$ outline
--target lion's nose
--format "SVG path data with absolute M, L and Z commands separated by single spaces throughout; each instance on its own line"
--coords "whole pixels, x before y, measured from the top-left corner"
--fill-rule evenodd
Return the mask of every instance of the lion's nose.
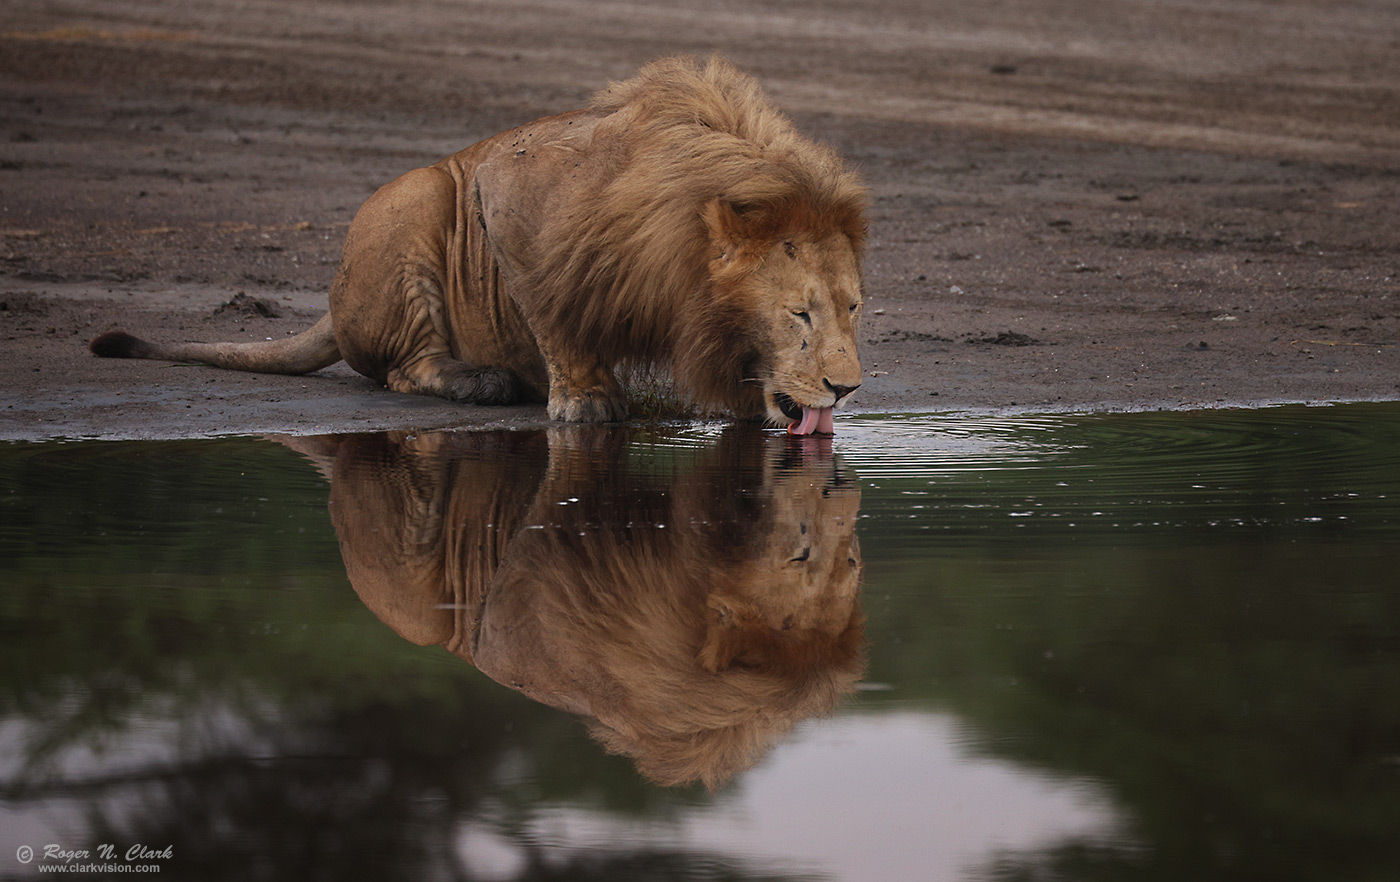
M 827 388 L 834 393 L 837 402 L 849 395 L 857 389 L 860 384 L 852 386 L 846 386 L 834 384 L 828 379 L 824 379 L 824 383 Z

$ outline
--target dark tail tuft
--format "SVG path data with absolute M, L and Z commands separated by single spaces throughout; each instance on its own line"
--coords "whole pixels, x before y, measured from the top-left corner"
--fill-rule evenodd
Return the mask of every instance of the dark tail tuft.
M 107 332 L 93 339 L 89 345 L 90 350 L 97 356 L 112 358 L 133 358 L 140 357 L 139 351 L 146 344 L 138 338 L 124 331 L 119 330 Z

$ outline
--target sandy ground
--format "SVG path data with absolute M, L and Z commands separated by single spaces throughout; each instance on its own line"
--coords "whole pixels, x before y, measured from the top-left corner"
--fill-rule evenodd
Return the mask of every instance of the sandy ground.
M 593 90 L 662 54 L 719 50 L 753 73 L 808 134 L 833 144 L 862 169 L 874 193 L 860 410 L 1115 409 L 1400 398 L 1400 11 L 1392 1 L 988 0 L 981 2 L 718 0 L 577 3 L 570 0 L 418 0 L 382 5 L 351 0 L 67 0 L 7 0 L 0 33 L 0 439 L 190 437 L 221 433 L 540 423 L 542 408 L 473 408 L 388 393 L 340 366 L 307 377 L 275 377 L 89 356 L 87 339 L 118 325 L 150 338 L 251 339 L 288 335 L 320 315 L 347 224 L 361 200 L 386 181 L 508 126 L 580 105 Z

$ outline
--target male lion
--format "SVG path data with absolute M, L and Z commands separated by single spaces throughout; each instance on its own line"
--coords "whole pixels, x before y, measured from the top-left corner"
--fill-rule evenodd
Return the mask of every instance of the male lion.
M 298 337 L 262 343 L 156 345 L 114 330 L 90 344 L 97 355 L 195 361 L 233 369 L 298 374 L 345 360 L 353 369 L 397 391 L 430 394 L 476 405 L 545 399 L 552 419 L 608 422 L 626 417 L 627 399 L 613 371 L 620 365 L 655 365 L 669 370 L 681 392 L 702 407 L 724 409 L 742 418 L 765 418 L 798 434 L 832 431 L 831 409 L 861 384 L 856 334 L 862 303 L 861 258 L 866 230 L 864 187 L 834 152 L 803 137 L 765 99 L 755 81 L 717 56 L 705 64 L 683 58 L 660 60 L 597 94 L 589 107 L 507 131 L 387 184 L 366 202 L 351 224 L 326 316 Z

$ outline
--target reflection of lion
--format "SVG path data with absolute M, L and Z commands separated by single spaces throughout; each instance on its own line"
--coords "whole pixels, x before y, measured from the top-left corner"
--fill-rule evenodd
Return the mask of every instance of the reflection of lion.
M 331 511 L 350 578 L 365 604 L 403 636 L 420 644 L 442 644 L 498 681 L 544 703 L 590 717 L 590 731 L 611 750 L 631 756 L 644 774 L 665 785 L 700 780 L 713 788 L 747 766 L 799 719 L 831 710 L 862 673 L 863 621 L 857 601 L 862 566 L 855 533 L 860 491 L 828 457 L 792 455 L 757 432 L 730 431 L 715 447 L 661 472 L 645 472 L 628 456 L 627 433 L 557 429 L 547 450 L 542 433 L 376 436 L 341 440 L 332 465 Z
M 356 370 L 394 389 L 483 404 L 546 398 L 551 417 L 580 422 L 622 418 L 627 403 L 612 370 L 623 364 L 660 364 L 696 402 L 803 431 L 830 431 L 830 409 L 861 383 L 855 333 L 861 306 L 860 258 L 865 232 L 863 187 L 833 152 L 804 138 L 763 97 L 754 81 L 722 60 L 668 59 L 598 93 L 590 108 L 526 124 L 389 183 L 366 202 L 352 223 L 326 317 L 296 338 L 265 343 L 157 345 L 114 331 L 92 341 L 98 355 L 199 361 L 245 370 L 302 374 L 344 359 Z

